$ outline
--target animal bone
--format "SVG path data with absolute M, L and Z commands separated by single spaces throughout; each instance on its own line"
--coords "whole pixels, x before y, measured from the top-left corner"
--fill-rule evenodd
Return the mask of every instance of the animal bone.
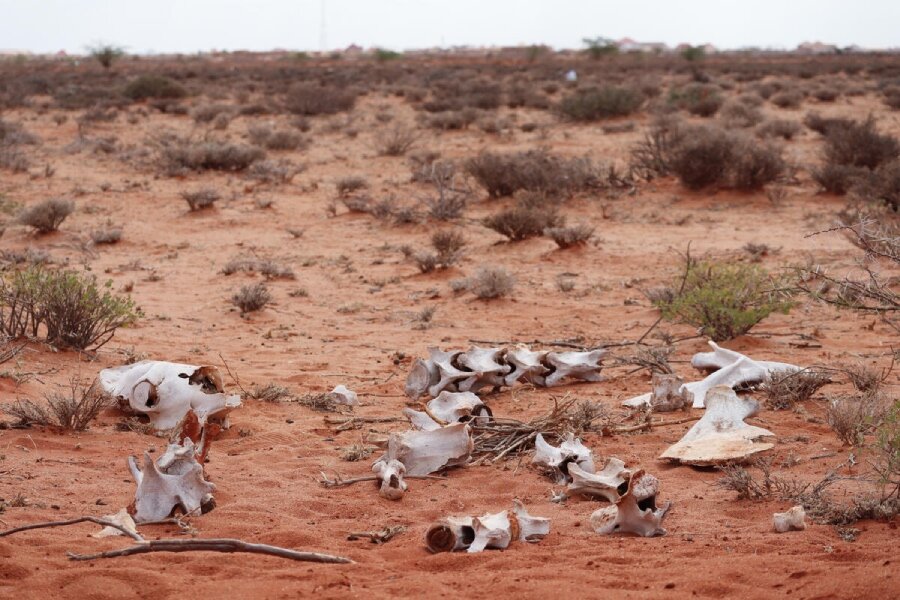
M 600 360 L 606 351 L 601 349 L 585 352 L 554 352 L 532 351 L 522 345 L 510 351 L 500 348 L 484 348 L 475 346 L 465 352 L 444 352 L 436 348 L 429 348 L 429 359 L 416 359 L 407 378 L 405 390 L 408 397 L 414 400 L 425 394 L 435 397 L 442 391 L 476 391 L 486 386 L 512 385 L 517 381 L 523 380 L 541 386 L 554 386 L 567 377 L 590 381 L 602 381 Z
M 171 444 L 165 453 L 161 456 L 158 464 L 153 461 L 149 454 L 145 452 L 143 468 L 139 469 L 133 456 L 128 457 L 127 464 L 137 484 L 134 503 L 128 508 L 137 524 L 166 519 L 179 507 L 184 514 L 209 512 L 215 506 L 212 493 L 215 489 L 214 485 L 204 479 L 203 469 L 196 459 L 194 443 L 187 438 L 183 445 Z
M 456 363 L 460 368 L 472 372 L 471 376 L 458 383 L 458 387 L 461 392 L 474 391 L 488 386 L 497 387 L 503 385 L 505 381 L 504 377 L 511 369 L 510 365 L 501 363 L 504 348 L 485 348 L 474 346 L 469 350 L 458 355 Z
M 556 386 L 563 378 L 568 377 L 594 382 L 602 381 L 603 377 L 599 374 L 601 367 L 600 360 L 607 350 L 601 349 L 584 352 L 548 352 L 545 361 L 553 371 L 545 377 L 545 385 L 549 387 Z
M 784 513 L 774 513 L 773 518 L 773 525 L 776 532 L 782 533 L 794 530 L 806 530 L 806 524 L 805 520 L 806 514 L 804 508 L 800 505 L 796 505 Z
M 511 366 L 511 370 L 504 378 L 504 385 L 511 386 L 518 381 L 525 381 L 540 386 L 544 386 L 544 375 L 551 370 L 542 363 L 547 353 L 543 351 L 532 351 L 525 346 L 519 345 L 515 349 L 508 351 L 505 356 L 506 362 Z
M 358 402 L 358 395 L 341 384 L 336 386 L 331 392 L 326 395 L 329 400 L 335 404 L 350 406 L 355 406 Z
M 469 428 L 466 424 L 460 423 L 428 431 L 419 431 L 413 430 L 389 436 L 387 453 L 376 462 L 396 460 L 404 464 L 408 475 L 427 475 L 450 467 L 466 465 L 474 447 Z
M 583 443 L 570 432 L 558 448 L 547 443 L 539 432 L 535 440 L 535 453 L 531 463 L 543 467 L 557 484 L 565 484 L 572 480 L 568 470 L 571 463 L 577 464 L 584 472 L 594 473 L 594 466 L 592 453 Z
M 658 482 L 649 481 L 645 483 L 644 478 L 651 477 L 639 470 L 631 477 L 626 493 L 620 497 L 614 505 L 599 509 L 592 514 L 590 518 L 591 525 L 595 532 L 602 534 L 623 533 L 632 533 L 645 537 L 652 537 L 658 535 L 665 535 L 666 531 L 661 526 L 662 521 L 671 506 L 668 502 L 658 509 L 655 504 L 655 492 L 643 501 L 639 501 L 637 496 L 640 490 L 644 495 L 658 486 Z
M 466 550 L 471 553 L 480 552 L 487 548 L 505 549 L 513 541 L 538 542 L 550 532 L 550 520 L 546 518 L 531 516 L 520 501 L 515 500 L 513 510 L 489 514 L 479 517 L 448 517 L 441 519 L 430 527 L 426 533 L 425 540 L 428 548 L 432 553 Z
M 718 385 L 725 385 L 732 388 L 746 386 L 762 382 L 771 373 L 777 371 L 800 371 L 800 367 L 784 363 L 767 361 L 756 361 L 742 354 L 720 347 L 710 340 L 713 352 L 695 354 L 692 360 L 692 365 L 699 370 L 709 370 L 713 372 L 700 381 L 685 383 L 678 392 L 691 400 L 693 408 L 704 408 L 708 391 Z M 652 401 L 652 394 L 644 394 L 625 401 L 623 405 L 633 408 L 640 408 Z
M 707 394 L 705 414 L 680 440 L 669 448 L 659 457 L 697 466 L 720 464 L 727 461 L 740 460 L 773 447 L 772 443 L 758 443 L 753 441 L 762 436 L 775 436 L 771 431 L 744 423 L 744 419 L 758 413 L 759 406 L 757 402 L 748 398 L 741 398 L 727 385 L 713 387 Z
M 115 514 L 103 516 L 103 519 L 114 523 L 124 528 L 132 533 L 137 534 L 136 525 L 132 517 L 126 508 L 123 508 Z M 100 531 L 91 534 L 91 537 L 98 538 L 125 535 L 123 531 L 110 526 L 105 526 Z
M 675 375 L 658 373 L 652 374 L 652 389 L 649 402 L 653 412 L 669 412 L 686 408 L 691 403 L 692 399 L 685 389 L 683 380 Z
M 424 430 L 433 430 L 447 424 L 456 423 L 464 423 L 475 420 L 480 421 L 491 419 L 492 411 L 472 392 L 453 392 L 444 391 L 426 404 L 426 412 L 421 412 L 406 408 L 403 411 L 415 429 Z
M 136 412 L 148 416 L 154 427 L 159 430 L 167 430 L 176 427 L 189 410 L 193 410 L 203 424 L 212 418 L 224 420 L 227 413 L 241 405 L 240 395 L 225 395 L 221 373 L 216 367 L 190 365 L 160 361 L 141 361 L 136 363 L 102 370 L 99 376 L 100 384 L 105 391 Z
M 631 478 L 631 471 L 625 468 L 625 463 L 618 458 L 610 457 L 600 472 L 596 473 L 591 473 L 584 470 L 576 464 L 569 464 L 568 473 L 571 479 L 567 489 L 572 494 L 581 494 L 589 496 L 599 496 L 612 503 L 616 503 L 627 487 L 627 483 Z
M 378 476 L 381 482 L 379 491 L 380 495 L 390 500 L 397 500 L 401 499 L 408 487 L 403 478 L 406 472 L 406 468 L 400 461 L 393 460 L 379 461 L 372 465 L 372 470 Z

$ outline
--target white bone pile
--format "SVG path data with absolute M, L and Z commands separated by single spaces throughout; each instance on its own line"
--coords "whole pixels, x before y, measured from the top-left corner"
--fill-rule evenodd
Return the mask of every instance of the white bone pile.
M 372 470 L 380 480 L 380 494 L 387 499 L 398 500 L 402 497 L 408 486 L 402 477 L 407 474 L 417 476 L 428 475 L 450 467 L 463 466 L 468 462 L 474 447 L 469 427 L 464 423 L 456 423 L 451 425 L 428 430 L 411 430 L 401 433 L 392 434 L 389 438 L 387 452 L 373 464 Z
M 437 348 L 429 348 L 429 359 L 416 359 L 407 379 L 405 389 L 408 398 L 415 399 L 425 395 L 436 397 L 443 391 L 474 392 L 486 387 L 512 386 L 515 382 L 528 382 L 538 386 L 553 387 L 568 377 L 592 382 L 601 381 L 601 359 L 606 350 L 562 352 L 533 351 L 522 345 L 512 349 L 474 347 L 466 351 L 445 352 Z
M 737 352 L 722 348 L 710 340 L 709 345 L 713 348 L 713 352 L 699 353 L 692 358 L 691 364 L 697 369 L 711 372 L 707 377 L 699 381 L 684 383 L 677 392 L 686 396 L 694 408 L 704 408 L 707 394 L 714 387 L 723 385 L 732 388 L 760 383 L 771 373 L 779 371 L 800 371 L 800 367 L 785 363 L 766 361 L 757 361 Z M 623 405 L 633 408 L 641 408 L 651 403 L 652 393 L 648 393 L 624 401 Z
M 655 500 L 658 488 L 658 480 L 640 470 L 631 475 L 626 493 L 619 497 L 614 504 L 597 510 L 590 516 L 590 523 L 595 532 L 602 534 L 630 533 L 645 537 L 665 535 L 666 531 L 661 524 L 671 505 L 667 502 L 660 507 L 656 506 Z
M 433 553 L 465 550 L 470 553 L 480 552 L 487 548 L 506 549 L 512 541 L 538 542 L 550 533 L 550 522 L 548 518 L 536 517 L 529 514 L 521 502 L 515 499 L 512 511 L 503 511 L 476 517 L 447 517 L 439 520 L 428 529 L 425 536 L 426 547 Z
M 758 403 L 750 398 L 740 398 L 728 385 L 720 385 L 709 390 L 706 396 L 706 411 L 701 419 L 691 427 L 681 440 L 668 448 L 660 457 L 686 464 L 704 466 L 745 459 L 752 455 L 772 448 L 775 444 L 756 442 L 757 438 L 775 435 L 771 431 L 745 423 L 744 419 L 756 414 L 759 409 Z
M 225 419 L 228 413 L 241 405 L 240 395 L 228 395 L 224 393 L 222 376 L 217 367 L 191 365 L 161 361 L 141 361 L 131 364 L 102 370 L 99 375 L 99 383 L 105 391 L 118 400 L 123 407 L 127 407 L 139 414 L 146 415 L 156 430 L 168 430 L 177 426 L 189 411 L 193 411 L 203 424 L 210 419 L 223 420 L 223 426 L 227 426 Z
M 144 523 L 162 520 L 169 517 L 178 509 L 184 514 L 199 514 L 209 512 L 215 506 L 212 494 L 216 486 L 205 480 L 202 466 L 197 459 L 201 452 L 188 437 L 181 443 L 170 444 L 164 453 L 155 463 L 148 453 L 144 454 L 143 468 L 138 468 L 136 458 L 130 455 L 126 461 L 137 486 L 134 503 L 130 509 L 135 523 Z

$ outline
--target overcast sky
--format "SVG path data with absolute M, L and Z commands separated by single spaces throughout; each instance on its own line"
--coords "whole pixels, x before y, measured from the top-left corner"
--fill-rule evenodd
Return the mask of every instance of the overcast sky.
M 900 0 L 327 0 L 0 0 L 0 48 L 44 52 L 83 52 L 88 44 L 103 42 L 123 46 L 131 53 L 165 52 L 193 52 L 212 49 L 243 50 L 295 49 L 300 50 L 338 49 L 351 44 L 401 49 L 457 45 L 513 45 L 543 43 L 559 48 L 580 47 L 582 38 L 599 36 L 675 43 L 712 43 L 721 48 L 753 46 L 791 48 L 806 40 L 878 48 L 900 46 Z

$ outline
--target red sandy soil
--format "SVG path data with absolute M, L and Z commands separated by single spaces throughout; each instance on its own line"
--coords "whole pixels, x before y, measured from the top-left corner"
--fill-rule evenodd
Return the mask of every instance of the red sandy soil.
M 355 138 L 315 127 L 310 149 L 286 155 L 308 166 L 290 185 L 268 188 L 250 185 L 238 176 L 206 174 L 176 180 L 98 154 L 62 152 L 76 137 L 74 118 L 57 128 L 50 115 L 18 110 L 3 115 L 42 137 L 35 163 L 51 162 L 57 173 L 49 179 L 3 174 L 0 193 L 26 204 L 48 197 L 76 195 L 78 210 L 55 234 L 37 237 L 20 227 L 9 228 L 0 242 L 6 249 L 41 248 L 112 281 L 117 290 L 129 285 L 146 317 L 122 331 L 93 358 L 32 343 L 0 376 L 0 398 L 36 398 L 75 375 L 90 379 L 102 368 L 123 363 L 127 354 L 197 364 L 229 364 L 244 387 L 277 381 L 299 395 L 324 391 L 342 382 L 361 394 L 360 415 L 398 415 L 405 404 L 402 388 L 411 360 L 432 345 L 466 349 L 472 339 L 533 341 L 583 337 L 586 345 L 637 339 L 659 315 L 639 291 L 678 277 L 678 251 L 747 261 L 744 243 L 763 243 L 780 250 L 762 259 L 772 269 L 813 259 L 843 274 L 860 255 L 840 234 L 804 235 L 830 226 L 843 200 L 817 194 L 805 170 L 782 204 L 774 205 L 761 193 L 688 192 L 671 180 L 640 185 L 634 195 L 579 197 L 563 207 L 570 221 L 586 220 L 597 227 L 597 241 L 584 249 L 559 250 L 545 237 L 511 244 L 473 221 L 512 201 L 477 200 L 459 225 L 388 225 L 365 215 L 326 212 L 339 176 L 365 174 L 376 197 L 423 198 L 430 190 L 409 182 L 405 159 L 376 156 L 372 145 L 382 126 L 372 115 L 386 109 L 399 121 L 412 120 L 412 109 L 393 98 L 368 96 L 354 111 Z M 255 555 L 155 554 L 90 562 L 67 561 L 66 551 L 94 552 L 126 546 L 124 538 L 93 539 L 94 525 L 33 531 L 0 540 L 0 598 L 29 598 L 360 597 L 454 596 L 543 598 L 561 594 L 577 597 L 889 598 L 898 596 L 896 524 L 861 521 L 858 541 L 845 542 L 826 524 L 783 535 L 772 532 L 771 515 L 790 503 L 740 501 L 715 485 L 719 472 L 664 464 L 655 457 L 692 425 L 688 423 L 639 434 L 584 438 L 599 457 L 616 456 L 659 477 L 662 499 L 674 502 L 661 538 L 601 537 L 591 531 L 587 517 L 601 504 L 579 499 L 550 503 L 551 483 L 529 466 L 529 458 L 453 471 L 446 481 L 411 480 L 409 493 L 397 503 L 379 497 L 373 483 L 326 490 L 315 481 L 321 472 L 366 475 L 373 458 L 344 463 L 339 450 L 363 440 L 362 430 L 335 433 L 320 414 L 294 402 L 274 404 L 247 399 L 210 453 L 206 471 L 217 486 L 217 509 L 191 521 L 202 537 L 227 537 L 349 556 L 351 565 L 314 565 Z M 165 447 L 165 439 L 115 428 L 123 414 L 110 408 L 85 432 L 73 434 L 42 428 L 0 431 L 0 498 L 27 500 L 0 515 L 8 527 L 81 515 L 107 515 L 132 502 L 134 488 L 124 457 Z M 896 334 L 878 320 L 804 301 L 788 315 L 772 315 L 749 334 L 724 345 L 755 357 L 794 363 L 887 365 Z M 471 156 L 484 147 L 510 151 L 544 145 L 563 154 L 624 161 L 648 121 L 641 116 L 637 132 L 607 135 L 596 125 L 559 125 L 547 113 L 519 111 L 519 118 L 548 124 L 535 132 L 489 137 L 475 129 L 438 135 L 419 143 L 450 158 Z M 493 512 L 510 507 L 514 497 L 522 500 L 533 514 L 552 518 L 552 533 L 539 544 L 514 543 L 507 551 L 430 555 L 422 542 L 427 525 L 445 515 Z M 777 433 L 774 462 L 779 472 L 815 482 L 850 456 L 825 423 L 822 393 L 796 411 L 764 411 L 751 421 Z M 523 419 L 549 411 L 552 396 L 571 394 L 619 410 L 619 401 L 650 389 L 648 375 L 610 368 L 608 382 L 543 389 L 516 387 L 487 398 L 496 415 Z M 244 319 L 229 304 L 230 294 L 259 275 L 219 273 L 228 258 L 249 254 L 274 259 L 295 269 L 297 279 L 270 282 L 275 304 Z M 460 267 L 423 276 L 397 249 L 404 243 L 421 248 L 439 227 L 460 227 L 471 243 Z M 487 302 L 451 292 L 448 281 L 471 273 L 482 264 L 505 265 L 518 279 L 513 297 Z M 93 135 L 117 135 L 122 143 L 137 144 L 164 127 L 190 134 L 191 119 L 154 113 L 131 126 L 123 120 L 92 126 Z M 875 98 L 861 97 L 818 107 L 823 113 L 863 117 L 873 110 L 888 131 L 900 133 L 897 115 L 883 112 Z M 226 197 L 216 208 L 189 214 L 179 192 L 213 184 Z M 82 250 L 88 233 L 108 220 L 125 227 L 121 243 Z M 820 138 L 807 130 L 786 148 L 789 157 L 805 165 L 817 160 Z M 346 540 L 348 532 L 374 530 L 400 524 L 409 529 L 384 545 Z M 703 339 L 681 342 L 674 357 L 678 372 L 692 378 L 689 356 L 706 348 Z M 251 119 L 279 122 L 283 117 L 239 117 L 226 132 L 238 139 Z M 428 306 L 437 309 L 430 327 L 417 329 L 414 315 Z M 144 527 L 149 538 L 178 536 L 175 526 Z M 692 335 L 691 327 L 663 323 L 659 329 L 680 338 Z M 576 290 L 563 294 L 555 284 L 560 274 L 572 273 Z M 800 119 L 806 110 L 780 111 L 769 105 L 768 114 Z M 274 199 L 271 209 L 256 208 L 256 198 Z M 864 473 L 865 459 L 841 474 Z M 398 423 L 372 427 L 381 432 L 404 428 Z M 297 240 L 285 228 L 305 228 Z M 302 287 L 308 296 L 288 295 Z

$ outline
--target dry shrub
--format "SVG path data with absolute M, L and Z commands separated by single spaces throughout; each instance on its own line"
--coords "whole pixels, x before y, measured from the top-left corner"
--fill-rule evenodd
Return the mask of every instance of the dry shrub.
M 601 177 L 597 167 L 587 158 L 566 158 L 553 155 L 543 149 L 531 151 L 503 154 L 484 151 L 477 156 L 466 161 L 465 166 L 466 171 L 495 198 L 511 195 L 520 190 L 534 191 L 562 197 L 569 195 L 577 191 L 600 185 Z
M 292 393 L 288 388 L 275 383 L 269 383 L 263 386 L 257 384 L 253 386 L 248 395 L 253 399 L 272 403 L 282 401 L 283 399 L 290 400 L 294 397 Z
M 763 138 L 774 137 L 779 137 L 786 140 L 791 140 L 800 133 L 802 129 L 801 125 L 796 121 L 785 119 L 772 119 L 760 124 L 756 129 L 756 134 Z
M 723 106 L 719 112 L 718 117 L 723 120 L 726 126 L 738 128 L 747 128 L 755 126 L 763 120 L 763 113 L 757 108 L 739 101 L 729 101 Z
M 593 235 L 595 228 L 587 224 L 582 223 L 577 225 L 545 228 L 543 232 L 544 235 L 551 238 L 558 246 L 563 249 L 586 244 Z
M 853 386 L 857 390 L 864 393 L 877 391 L 883 382 L 886 374 L 880 373 L 874 369 L 862 363 L 858 363 L 842 369 Z
M 268 279 L 295 279 L 295 274 L 291 268 L 280 264 L 272 260 L 252 257 L 237 257 L 228 261 L 222 269 L 222 273 L 227 276 L 239 272 L 258 272 Z
M 257 284 L 242 286 L 239 291 L 232 296 L 231 302 L 240 309 L 242 315 L 252 312 L 259 311 L 272 301 L 272 297 L 264 283 L 258 283 Z
M 873 169 L 900 156 L 900 142 L 894 137 L 889 134 L 878 133 L 874 119 L 870 118 L 863 122 L 834 122 L 825 129 L 825 159 L 827 163 Z
M 108 223 L 106 227 L 92 231 L 90 235 L 94 244 L 113 244 L 118 243 L 121 239 L 123 231 L 121 227 L 116 227 L 112 226 Z
M 427 273 L 439 268 L 444 269 L 455 265 L 464 255 L 464 249 L 467 242 L 464 236 L 459 232 L 451 230 L 442 230 L 434 233 L 431 238 L 431 245 L 435 252 L 422 251 L 411 255 L 422 273 Z
M 345 196 L 352 193 L 369 187 L 369 184 L 366 178 L 362 176 L 343 176 L 335 182 L 337 193 L 342 196 Z
M 271 150 L 294 150 L 305 148 L 309 143 L 305 137 L 295 131 L 285 129 L 279 130 L 273 130 L 271 127 L 263 125 L 255 125 L 248 128 L 248 133 L 251 143 L 265 148 Z
M 181 192 L 181 197 L 188 203 L 190 211 L 195 211 L 213 206 L 215 202 L 219 201 L 221 197 L 218 191 L 213 188 L 201 188 L 196 190 L 186 191 Z
M 557 108 L 560 114 L 569 119 L 576 121 L 592 121 L 629 115 L 637 111 L 644 102 L 644 97 L 636 90 L 629 88 L 614 86 L 605 86 L 603 87 L 580 90 L 562 99 Z
M 842 442 L 849 446 L 860 446 L 864 441 L 864 436 L 874 430 L 886 409 L 886 398 L 876 390 L 856 395 L 836 395 L 829 398 L 826 413 L 826 421 Z
M 187 92 L 181 85 L 167 77 L 158 75 L 142 75 L 127 83 L 123 91 L 123 95 L 133 100 L 144 100 L 149 98 L 164 99 L 179 99 L 186 96 Z
M 298 165 L 286 159 L 280 159 L 276 160 L 263 160 L 255 162 L 246 170 L 246 178 L 268 184 L 287 184 L 291 182 L 296 175 L 305 169 L 304 165 Z
M 411 149 L 418 139 L 418 134 L 416 130 L 407 126 L 401 125 L 397 125 L 386 132 L 378 135 L 376 145 L 378 154 L 386 156 L 402 156 Z
M 213 170 L 226 171 L 243 171 L 249 167 L 255 162 L 265 157 L 265 152 L 258 147 L 216 141 L 190 142 L 182 140 L 164 147 L 162 151 L 162 159 L 168 174 L 177 175 L 189 171 Z
M 285 108 L 293 114 L 310 116 L 317 115 L 328 115 L 351 110 L 355 103 L 357 96 L 355 91 L 334 87 L 322 86 L 311 83 L 302 83 L 295 86 L 289 91 L 285 100 Z
M 866 169 L 859 167 L 829 163 L 826 163 L 811 169 L 811 175 L 814 181 L 826 192 L 841 195 L 846 194 L 867 173 Z
M 465 129 L 475 121 L 477 117 L 477 112 L 472 109 L 463 109 L 465 110 L 448 111 L 444 111 L 428 116 L 426 123 L 428 127 L 445 131 Z
M 496 266 L 486 266 L 478 269 L 475 274 L 467 279 L 465 287 L 479 299 L 493 299 L 505 296 L 512 292 L 515 285 L 515 279 L 505 268 Z
M 855 196 L 864 200 L 883 203 L 895 212 L 900 211 L 900 159 L 896 159 L 881 165 L 873 172 L 863 174 L 855 178 L 851 178 L 851 184 L 850 188 Z
M 52 392 L 46 395 L 47 407 L 42 406 L 27 399 L 17 399 L 15 403 L 3 405 L 4 412 L 18 418 L 20 423 L 59 427 L 71 431 L 84 431 L 103 409 L 113 404 L 111 397 L 97 389 L 96 384 L 85 388 L 77 378 L 72 378 L 67 393 Z
M 33 228 L 39 233 L 45 234 L 55 231 L 75 209 L 74 201 L 63 199 L 48 199 L 30 206 L 19 213 L 15 219 L 18 224 L 29 226 Z
M 791 409 L 799 402 L 807 400 L 822 387 L 832 381 L 826 373 L 808 369 L 798 371 L 787 370 L 770 372 L 766 377 L 761 388 L 767 406 L 776 410 Z
M 834 102 L 840 95 L 840 91 L 832 88 L 822 87 L 814 89 L 811 94 L 815 99 L 821 102 Z
M 0 120 L 0 146 L 34 145 L 39 143 L 39 138 L 25 130 L 21 124 Z
M 670 106 L 684 110 L 694 115 L 704 117 L 711 117 L 720 109 L 724 101 L 719 87 L 714 85 L 696 83 L 671 90 L 668 99 Z
M 223 115 L 226 119 L 230 119 L 230 116 L 233 110 L 230 106 L 222 104 L 212 104 L 196 107 L 192 112 L 192 117 L 196 123 L 210 123 L 219 117 Z
M 783 109 L 790 108 L 798 108 L 804 99 L 803 93 L 797 90 L 784 90 L 771 96 L 770 101 L 773 104 Z
M 564 219 L 559 213 L 556 207 L 546 203 L 541 206 L 531 205 L 532 206 L 520 204 L 516 206 L 482 219 L 482 224 L 513 241 L 518 241 L 542 235 L 545 229 L 556 228 L 564 225 Z
M 733 151 L 735 155 L 730 166 L 730 185 L 736 189 L 745 190 L 758 190 L 767 184 L 777 180 L 787 171 L 787 165 L 782 155 L 781 149 L 767 143 L 758 143 L 745 138 L 737 141 Z

